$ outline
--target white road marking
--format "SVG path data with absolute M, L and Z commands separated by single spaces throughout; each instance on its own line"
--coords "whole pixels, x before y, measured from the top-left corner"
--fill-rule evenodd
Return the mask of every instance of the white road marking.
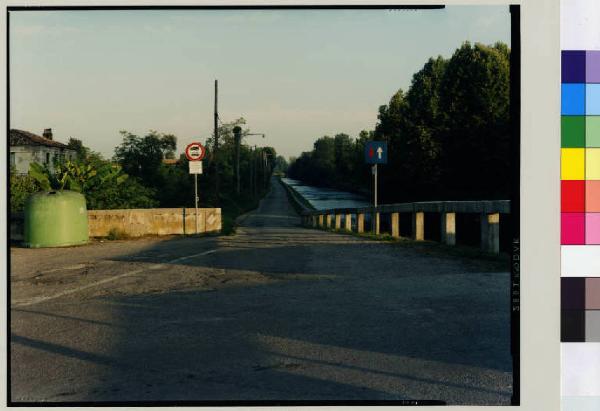
M 204 252 L 182 257 L 177 258 L 161 264 L 155 264 L 151 266 L 138 269 L 121 274 L 73 289 L 67 290 L 51 296 L 36 297 L 27 301 L 17 302 L 10 305 L 13 307 L 20 307 L 29 306 L 75 293 L 107 283 L 121 278 L 139 273 L 148 270 L 157 270 L 163 268 L 168 264 L 178 263 L 178 262 L 193 258 L 210 254 L 217 252 L 219 250 L 213 249 Z

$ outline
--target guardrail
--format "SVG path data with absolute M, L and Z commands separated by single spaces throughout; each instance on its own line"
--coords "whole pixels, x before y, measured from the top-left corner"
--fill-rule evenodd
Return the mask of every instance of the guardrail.
M 301 214 L 305 212 L 309 212 L 314 210 L 314 208 L 309 208 L 306 203 L 307 203 L 305 199 L 304 202 L 299 194 L 291 187 L 280 179 L 279 178 L 279 182 L 284 188 L 288 194 L 288 196 L 292 202 L 297 212 Z
M 352 208 L 342 208 L 326 210 L 303 211 L 301 214 L 303 226 L 318 228 L 328 228 L 361 233 L 365 232 L 365 216 L 371 216 L 371 231 L 380 235 L 380 220 L 382 214 L 389 214 L 391 222 L 391 236 L 400 238 L 400 213 L 408 213 L 412 214 L 412 228 L 411 237 L 417 241 L 423 241 L 425 237 L 425 213 L 440 213 L 441 241 L 448 245 L 456 245 L 456 213 L 480 214 L 481 249 L 486 252 L 500 254 L 500 214 L 510 214 L 510 200 L 496 200 L 494 201 L 446 201 L 387 204 L 376 207 Z

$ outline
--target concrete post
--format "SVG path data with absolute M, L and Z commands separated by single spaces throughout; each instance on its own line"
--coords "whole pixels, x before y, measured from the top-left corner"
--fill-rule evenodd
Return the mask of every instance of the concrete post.
M 379 235 L 380 233 L 380 214 L 379 212 L 375 212 L 373 215 L 374 230 L 374 234 Z
M 327 214 L 326 217 L 326 228 L 331 228 L 332 224 L 331 222 L 332 220 L 332 216 L 331 214 Z
M 412 232 L 414 240 L 419 241 L 424 241 L 424 212 L 413 212 L 412 225 L 413 230 Z
M 352 223 L 351 214 L 346 214 L 345 217 L 345 230 L 348 231 L 352 231 Z
M 486 252 L 497 254 L 500 252 L 499 247 L 499 227 L 500 213 L 495 213 L 489 214 L 481 213 L 481 249 Z
M 358 213 L 357 216 L 357 232 L 359 233 L 363 233 L 364 231 L 364 225 L 365 217 L 364 213 Z
M 391 233 L 392 237 L 396 238 L 400 238 L 399 219 L 399 213 L 397 212 L 393 212 L 395 213 L 391 213 Z
M 336 230 L 340 230 L 341 228 L 341 214 L 335 214 L 335 228 Z
M 319 227 L 323 228 L 324 226 L 324 215 L 322 214 L 321 213 L 318 217 L 318 223 Z
M 317 226 L 318 220 L 316 215 L 312 215 L 312 225 L 315 229 Z
M 441 212 L 441 239 L 442 243 L 449 245 L 456 245 L 456 214 L 451 212 L 449 213 Z

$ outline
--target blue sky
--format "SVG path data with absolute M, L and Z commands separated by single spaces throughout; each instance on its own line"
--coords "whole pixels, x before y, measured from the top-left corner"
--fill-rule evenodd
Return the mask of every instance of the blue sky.
M 110 157 L 121 140 L 119 129 L 142 135 L 150 129 L 177 135 L 179 152 L 191 141 L 204 141 L 212 132 L 212 119 L 214 80 L 219 79 L 219 110 L 222 121 L 226 122 L 243 116 L 252 132 L 266 133 L 267 138 L 249 137 L 247 143 L 273 146 L 283 156 L 296 156 L 312 147 L 312 143 L 317 137 L 344 132 L 354 137 L 363 129 L 374 129 L 378 106 L 387 103 L 398 88 L 407 89 L 413 74 L 432 56 L 448 56 L 465 41 L 491 44 L 500 40 L 510 45 L 510 17 L 508 6 L 467 6 L 425 11 L 352 10 L 194 10 L 66 11 L 19 11 L 10 13 L 10 54 L 11 126 L 40 134 L 44 128 L 52 128 L 56 139 L 65 142 L 71 137 L 79 138 L 89 147 Z

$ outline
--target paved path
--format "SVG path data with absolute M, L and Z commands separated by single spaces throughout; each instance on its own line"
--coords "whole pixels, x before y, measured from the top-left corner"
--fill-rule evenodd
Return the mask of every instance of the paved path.
M 247 216 L 235 236 L 221 237 L 150 239 L 96 243 L 87 246 L 57 249 L 12 249 L 11 298 L 11 393 L 13 401 L 287 400 L 364 400 L 437 399 L 453 404 L 508 404 L 511 391 L 509 340 L 509 276 L 493 263 L 447 256 L 419 248 L 302 228 L 281 187 L 277 182 L 259 209 Z

